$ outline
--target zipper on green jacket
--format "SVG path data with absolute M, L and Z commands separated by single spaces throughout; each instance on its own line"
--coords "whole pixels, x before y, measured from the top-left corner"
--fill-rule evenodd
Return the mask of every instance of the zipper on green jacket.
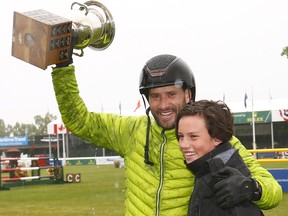
M 160 174 L 159 185 L 156 196 L 156 216 L 159 216 L 160 214 L 160 198 L 163 185 L 164 179 L 164 147 L 167 141 L 165 134 L 165 130 L 164 129 L 161 133 L 162 138 L 163 136 L 163 141 L 160 147 Z

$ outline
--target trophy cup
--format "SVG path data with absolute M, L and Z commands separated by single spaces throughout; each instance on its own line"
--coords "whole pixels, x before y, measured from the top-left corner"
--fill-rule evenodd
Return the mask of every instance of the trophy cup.
M 42 69 L 46 69 L 49 65 L 61 63 L 69 60 L 70 52 L 78 56 L 82 57 L 84 54 L 83 48 L 89 47 L 94 50 L 101 51 L 107 48 L 113 41 L 115 33 L 115 26 L 113 18 L 108 9 L 102 4 L 94 0 L 83 3 L 74 2 L 71 6 L 70 18 L 65 18 L 41 9 L 22 13 L 14 12 L 12 42 L 12 56 L 27 62 Z M 74 49 L 81 51 L 79 52 L 74 52 Z

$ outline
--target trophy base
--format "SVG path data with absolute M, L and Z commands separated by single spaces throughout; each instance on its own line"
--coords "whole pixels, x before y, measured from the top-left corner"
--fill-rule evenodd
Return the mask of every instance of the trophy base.
M 12 41 L 12 56 L 22 60 L 42 69 L 46 69 L 50 65 L 67 61 L 69 56 L 72 33 L 72 21 L 41 9 L 22 13 L 14 12 Z

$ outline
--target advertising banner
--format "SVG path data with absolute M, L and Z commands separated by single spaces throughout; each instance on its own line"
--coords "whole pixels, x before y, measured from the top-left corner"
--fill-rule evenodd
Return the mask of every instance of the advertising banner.
M 3 136 L 5 137 L 0 137 L 0 147 L 9 146 L 27 146 L 28 144 L 28 136 L 13 136 L 15 137 Z

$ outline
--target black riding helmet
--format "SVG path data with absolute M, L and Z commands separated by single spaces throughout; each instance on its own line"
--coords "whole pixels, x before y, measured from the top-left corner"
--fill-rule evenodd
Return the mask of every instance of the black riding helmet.
M 148 93 L 151 88 L 167 86 L 172 85 L 182 85 L 183 88 L 189 88 L 192 93 L 192 100 L 194 103 L 195 99 L 196 90 L 195 79 L 193 73 L 189 66 L 181 59 L 175 56 L 165 54 L 167 55 L 159 55 L 154 57 L 147 61 L 146 65 L 144 67 L 140 76 L 139 84 L 139 88 L 140 94 L 144 94 L 148 101 Z
M 181 86 L 186 89 L 187 88 L 191 90 L 192 97 L 191 102 L 195 101 L 196 88 L 194 75 L 193 75 L 192 71 L 186 63 L 181 59 L 175 56 L 165 54 L 167 55 L 159 55 L 154 57 L 147 61 L 147 62 L 142 70 L 140 77 L 139 84 L 139 90 L 141 95 L 145 95 L 148 102 L 149 100 L 149 89 L 157 87 L 162 87 L 166 86 L 173 85 Z M 149 138 L 151 122 L 149 116 L 150 108 L 146 109 L 146 114 L 148 118 L 148 123 L 147 127 L 146 140 L 145 151 L 144 155 L 146 164 L 153 165 L 153 163 L 149 159 Z M 145 101 L 143 97 L 144 105 Z

